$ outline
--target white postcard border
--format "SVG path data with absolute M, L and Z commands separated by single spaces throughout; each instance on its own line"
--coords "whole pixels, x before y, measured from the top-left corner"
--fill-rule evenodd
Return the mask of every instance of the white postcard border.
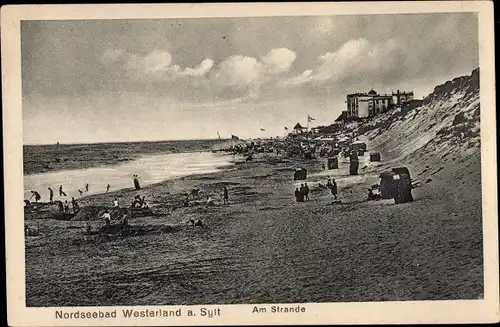
M 434 323 L 494 322 L 499 320 L 498 241 L 496 166 L 495 93 L 493 23 L 493 3 L 486 1 L 449 1 L 423 2 L 308 3 L 279 3 L 132 5 L 53 5 L 31 6 L 4 6 L 1 11 L 4 153 L 4 183 L 10 190 L 5 196 L 5 210 L 8 323 L 13 326 L 95 326 L 99 325 L 120 326 L 147 325 L 207 325 L 264 324 L 268 325 L 291 324 Z M 282 16 L 426 13 L 439 12 L 477 12 L 479 21 L 481 128 L 481 140 L 484 261 L 484 300 L 428 301 L 334 303 L 306 303 L 300 305 L 306 308 L 306 313 L 257 314 L 252 312 L 254 304 L 226 305 L 109 307 L 25 308 L 25 282 L 23 208 L 12 204 L 21 203 L 23 199 L 22 124 L 20 33 L 20 20 L 108 19 L 149 19 L 156 18 Z M 181 309 L 184 314 L 180 317 L 156 318 L 123 318 L 120 313 L 128 307 L 136 310 Z M 70 311 L 108 312 L 117 311 L 117 319 L 56 319 L 57 310 Z M 211 318 L 200 316 L 200 308 L 221 309 L 221 315 Z M 198 314 L 192 317 L 187 316 L 188 309 Z M 272 304 L 259 304 L 258 307 L 271 308 Z

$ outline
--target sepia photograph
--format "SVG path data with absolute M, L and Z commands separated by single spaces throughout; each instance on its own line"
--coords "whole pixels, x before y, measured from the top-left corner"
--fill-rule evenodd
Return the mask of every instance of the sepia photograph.
M 6 215 L 6 232 L 20 236 L 15 263 L 7 261 L 8 266 L 16 264 L 25 309 L 50 309 L 51 324 L 87 324 L 96 317 L 114 325 L 113 318 L 151 318 L 155 325 L 195 315 L 224 325 L 224 306 L 246 304 L 244 314 L 258 316 L 293 320 L 308 313 L 308 304 L 433 302 L 467 300 L 498 305 L 498 252 L 494 252 L 487 273 L 485 248 L 498 249 L 497 226 L 494 79 L 494 63 L 479 42 L 493 43 L 493 25 L 484 28 L 492 35 L 480 41 L 480 10 L 405 11 L 393 12 L 352 11 L 357 4 L 349 4 L 351 12 L 315 10 L 306 15 L 282 13 L 244 16 L 236 3 L 201 15 L 93 18 L 84 15 L 33 18 L 36 8 L 17 22 L 18 83 L 4 88 L 14 100 L 3 105 L 19 125 L 10 125 L 11 137 L 4 137 L 19 154 L 8 157 L 15 169 L 6 168 L 5 192 L 16 184 L 7 201 L 20 215 Z M 240 15 L 223 14 L 223 8 L 231 8 Z M 489 242 L 485 240 L 486 225 L 492 227 Z M 492 18 L 492 5 L 480 9 Z M 485 278 L 493 278 L 493 297 Z M 2 48 L 4 44 L 4 12 L 2 7 Z M 488 316 L 498 321 L 498 307 Z

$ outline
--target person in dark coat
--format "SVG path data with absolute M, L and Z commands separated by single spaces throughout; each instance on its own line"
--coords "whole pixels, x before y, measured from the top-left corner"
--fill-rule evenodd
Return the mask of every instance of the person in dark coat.
M 296 202 L 301 202 L 301 191 L 300 193 L 299 188 L 296 188 L 295 193 Z
M 309 199 L 309 194 L 310 190 L 306 182 L 304 185 L 304 192 L 305 200 L 308 201 Z
M 133 176 L 134 186 L 136 190 L 140 190 L 141 186 L 140 188 L 139 178 L 138 180 L 138 175 L 134 174 Z
M 338 192 L 337 188 L 337 184 L 334 178 L 331 183 L 331 192 L 335 199 L 338 199 L 338 195 L 337 197 Z

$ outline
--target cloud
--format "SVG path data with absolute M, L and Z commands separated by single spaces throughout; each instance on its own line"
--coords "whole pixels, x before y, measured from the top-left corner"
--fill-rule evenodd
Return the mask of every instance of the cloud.
M 303 84 L 311 80 L 311 76 L 313 72 L 313 70 L 309 69 L 307 70 L 306 70 L 302 73 L 294 77 L 280 82 L 279 84 L 282 86 L 295 86 Z
M 176 73 L 175 76 L 180 76 L 178 77 L 187 76 L 200 77 L 205 75 L 206 74 L 210 71 L 214 64 L 214 61 L 210 59 L 204 59 L 199 65 L 194 68 L 185 68 L 184 71 Z
M 222 97 L 232 96 L 246 100 L 258 98 L 260 92 L 261 86 L 267 83 L 278 81 L 274 76 L 288 71 L 297 57 L 296 53 L 286 48 L 274 48 L 259 60 L 253 57 L 238 55 L 231 56 L 225 59 L 217 66 L 217 70 L 212 79 L 213 83 L 216 88 L 215 92 Z
M 155 50 L 144 57 L 138 59 L 139 69 L 140 69 L 146 72 L 152 72 L 167 71 L 172 61 L 172 55 L 168 52 Z
M 344 82 L 366 76 L 383 76 L 393 73 L 400 66 L 395 63 L 402 59 L 403 53 L 402 48 L 395 40 L 391 39 L 385 42 L 372 44 L 367 40 L 362 38 L 347 41 L 336 51 L 332 52 L 328 52 L 318 57 L 318 65 L 312 69 L 307 69 L 301 74 L 280 83 L 280 85 L 285 86 L 299 85 L 311 82 Z
M 157 81 L 168 81 L 185 76 L 200 77 L 208 73 L 213 66 L 213 60 L 209 59 L 205 59 L 197 66 L 193 68 L 188 67 L 184 68 L 176 64 L 172 65 L 172 57 L 170 53 L 166 51 L 155 50 L 145 55 L 139 55 L 119 50 L 114 49 L 105 51 L 100 61 L 107 66 L 117 69 L 121 68 L 127 76 L 132 77 L 138 81 L 146 81 L 150 80 Z
M 263 64 L 267 67 L 267 71 L 271 74 L 277 74 L 282 73 L 288 71 L 293 63 L 297 57 L 296 53 L 286 48 L 274 48 L 266 55 L 261 58 Z
M 215 81 L 221 85 L 226 86 L 245 87 L 249 85 L 259 83 L 261 77 L 263 72 L 263 66 L 255 58 L 239 55 L 235 55 L 227 58 L 219 64 L 219 69 L 215 76 Z

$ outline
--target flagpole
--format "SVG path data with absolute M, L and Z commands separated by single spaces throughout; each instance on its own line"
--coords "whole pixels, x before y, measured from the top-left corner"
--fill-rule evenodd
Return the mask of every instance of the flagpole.
M 309 114 L 307 117 L 307 122 L 306 133 L 306 137 L 308 140 L 309 136 Z

